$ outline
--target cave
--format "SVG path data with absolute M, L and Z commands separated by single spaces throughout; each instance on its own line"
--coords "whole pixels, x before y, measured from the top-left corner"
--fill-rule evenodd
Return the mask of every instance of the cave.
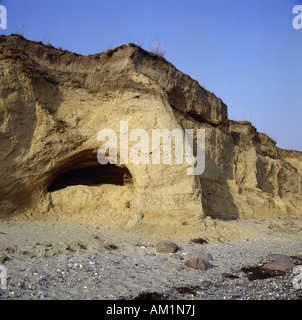
M 129 171 L 126 167 L 120 167 L 110 164 L 105 165 L 100 165 L 69 170 L 62 173 L 57 176 L 48 188 L 48 192 L 51 192 L 63 189 L 69 186 L 80 185 L 92 186 L 96 186 L 104 184 L 110 184 L 123 186 L 131 182 L 131 175 Z
M 69 186 L 81 185 L 92 186 L 97 186 L 105 184 L 109 184 L 121 186 L 132 184 L 132 177 L 127 167 L 122 167 L 112 164 L 101 165 L 97 160 L 96 156 L 89 153 L 85 152 L 67 161 L 58 169 L 51 173 L 51 177 L 47 190 L 48 192 L 52 192 L 63 189 Z

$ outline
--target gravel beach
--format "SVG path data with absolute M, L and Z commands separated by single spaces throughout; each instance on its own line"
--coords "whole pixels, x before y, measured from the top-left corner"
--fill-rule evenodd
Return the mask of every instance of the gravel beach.
M 268 278 L 251 280 L 247 268 L 265 263 L 269 254 L 281 254 L 295 257 L 295 265 L 302 264 L 302 258 L 301 220 L 291 221 L 289 229 L 287 221 L 260 221 L 244 220 L 230 223 L 243 230 L 257 230 L 253 238 L 228 241 L 205 241 L 201 244 L 170 237 L 177 245 L 179 249 L 174 253 L 157 253 L 156 244 L 164 238 L 158 236 L 127 232 L 110 229 L 103 230 L 98 227 L 67 222 L 23 221 L 2 221 L 0 225 L 0 265 L 5 266 L 7 277 L 6 289 L 0 289 L 0 300 L 14 299 L 31 300 L 47 299 L 52 300 L 72 300 L 76 299 L 95 300 L 127 300 L 142 299 L 179 300 L 290 300 L 302 299 L 302 290 L 293 285 L 294 274 L 292 269 Z M 191 252 L 201 248 L 213 258 L 210 262 L 214 267 L 205 271 L 189 268 L 184 265 Z

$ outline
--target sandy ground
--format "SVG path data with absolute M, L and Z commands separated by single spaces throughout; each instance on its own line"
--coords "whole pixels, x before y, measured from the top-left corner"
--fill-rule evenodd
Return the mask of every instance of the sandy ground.
M 96 226 L 63 221 L 29 221 L 16 219 L 11 221 L 5 220 L 0 221 L 0 264 L 6 267 L 7 279 L 6 289 L 0 289 L 0 300 L 15 299 L 49 299 L 53 300 L 88 299 L 108 300 L 146 298 L 153 292 L 153 298 L 167 300 L 236 299 L 287 299 L 285 300 L 302 299 L 302 289 L 294 289 L 292 271 L 288 271 L 285 275 L 250 281 L 247 274 L 241 270 L 242 267 L 253 266 L 263 263 L 268 254 L 285 254 L 291 256 L 302 255 L 302 220 L 260 220 L 223 221 L 206 219 L 205 223 L 209 225 L 210 233 L 204 235 L 208 243 L 198 244 L 179 236 L 147 235 L 136 232 L 128 232 L 110 228 L 104 229 Z M 204 271 L 194 270 L 183 265 L 191 251 L 201 247 L 212 255 L 214 268 Z M 161 240 L 172 240 L 179 246 L 179 250 L 171 255 L 156 252 L 156 244 Z M 233 230 L 222 236 L 221 230 Z M 236 240 L 236 229 L 238 236 Z

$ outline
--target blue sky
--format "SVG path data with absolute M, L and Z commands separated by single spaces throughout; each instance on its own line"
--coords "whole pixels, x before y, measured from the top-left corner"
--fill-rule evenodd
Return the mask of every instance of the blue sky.
M 291 25 L 295 15 L 291 12 L 296 4 L 302 4 L 302 0 L 161 0 L 85 0 L 0 0 L 0 4 L 5 5 L 8 13 L 8 30 L 0 30 L 1 34 L 19 33 L 29 39 L 46 43 L 85 55 L 99 52 L 126 43 L 135 42 L 148 50 L 158 38 L 165 52 L 165 58 L 172 63 L 180 70 L 195 79 L 227 104 L 230 119 L 251 121 L 260 132 L 265 132 L 277 141 L 279 147 L 289 149 L 302 150 L 302 29 L 297 30 Z

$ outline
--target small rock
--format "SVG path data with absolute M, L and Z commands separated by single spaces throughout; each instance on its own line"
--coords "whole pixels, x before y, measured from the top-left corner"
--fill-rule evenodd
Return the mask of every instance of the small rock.
M 174 253 L 179 249 L 178 245 L 172 242 L 167 240 L 162 240 L 164 241 L 160 241 L 157 245 L 157 252 L 162 253 Z
M 202 259 L 208 261 L 214 260 L 213 259 L 213 258 L 211 254 L 209 253 L 207 253 L 203 250 L 205 249 L 200 248 L 195 250 L 191 253 L 190 252 L 189 258 L 193 258 L 193 257 Z
M 281 271 L 285 271 L 293 268 L 295 265 L 292 261 L 286 260 L 280 260 L 278 261 L 273 261 L 265 264 L 262 268 L 268 270 Z
M 185 262 L 185 266 L 198 270 L 206 271 L 207 270 L 214 267 L 211 263 L 206 260 L 196 257 L 191 257 Z

